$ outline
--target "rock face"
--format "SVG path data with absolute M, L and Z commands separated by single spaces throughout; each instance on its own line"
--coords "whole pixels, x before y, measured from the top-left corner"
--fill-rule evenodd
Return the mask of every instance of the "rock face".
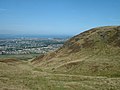
M 33 60 L 32 63 L 37 64 L 37 65 L 42 67 L 47 70 L 51 70 L 57 73 L 67 73 L 85 75 L 94 75 L 113 76 L 120 76 L 120 26 L 106 26 L 104 27 L 100 27 L 91 29 L 73 37 L 66 42 L 65 43 L 61 48 L 54 52 L 50 53 L 49 54 L 40 56 Z

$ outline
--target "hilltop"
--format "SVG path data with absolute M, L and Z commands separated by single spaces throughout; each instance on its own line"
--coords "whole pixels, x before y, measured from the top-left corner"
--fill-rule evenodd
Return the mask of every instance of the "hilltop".
M 120 26 L 107 26 L 103 27 L 99 27 L 88 30 L 73 37 L 67 41 L 65 43 L 63 46 L 54 52 L 44 55 L 37 57 L 31 62 L 44 70 L 50 71 L 56 73 L 64 73 L 71 74 L 97 76 L 102 76 L 115 77 L 119 77 L 120 75 Z

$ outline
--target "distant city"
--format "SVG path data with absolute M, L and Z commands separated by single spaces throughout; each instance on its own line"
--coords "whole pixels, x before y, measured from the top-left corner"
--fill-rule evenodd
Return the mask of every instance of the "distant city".
M 5 36 L 0 36 L 1 37 L 3 38 L 0 38 L 0 55 L 14 55 L 29 54 L 44 54 L 48 52 L 54 51 L 63 45 L 65 41 L 69 39 L 69 37 L 67 36 L 60 36 L 62 37 L 58 36 L 57 37 L 53 36 L 40 36 L 42 37 L 34 36 L 22 36 L 18 35 L 14 36 L 15 35 L 7 36 L 3 35 Z

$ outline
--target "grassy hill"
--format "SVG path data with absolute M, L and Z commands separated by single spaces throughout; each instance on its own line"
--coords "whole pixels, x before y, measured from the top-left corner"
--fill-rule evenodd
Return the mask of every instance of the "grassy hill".
M 108 27 L 104 27 L 94 28 L 78 35 L 73 37 L 69 40 L 59 49 L 57 51 L 40 56 L 31 61 L 12 59 L 0 59 L 0 90 L 120 90 L 120 26 L 106 26 Z
M 81 75 L 100 76 L 115 77 L 119 77 L 120 75 L 120 26 L 104 26 L 106 27 L 102 27 L 94 28 L 90 30 L 84 32 L 78 35 L 73 37 L 64 44 L 60 49 L 55 52 L 47 54 L 48 55 L 43 55 L 39 57 L 32 61 L 33 63 L 39 65 L 37 66 L 43 67 L 43 70 L 48 70 L 52 72 L 59 73 L 65 73 Z

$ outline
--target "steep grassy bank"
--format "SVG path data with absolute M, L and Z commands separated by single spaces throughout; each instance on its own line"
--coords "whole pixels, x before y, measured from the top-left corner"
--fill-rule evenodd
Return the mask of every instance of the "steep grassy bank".
M 105 27 L 93 28 L 93 29 L 86 31 L 76 36 L 75 36 L 66 42 L 65 43 L 62 47 L 55 52 L 40 56 L 33 60 L 32 63 L 39 67 L 42 67 L 43 70 L 46 70 L 57 73 L 65 73 L 81 75 L 98 76 L 117 77 L 119 77 L 120 75 L 120 26 L 107 26 Z

